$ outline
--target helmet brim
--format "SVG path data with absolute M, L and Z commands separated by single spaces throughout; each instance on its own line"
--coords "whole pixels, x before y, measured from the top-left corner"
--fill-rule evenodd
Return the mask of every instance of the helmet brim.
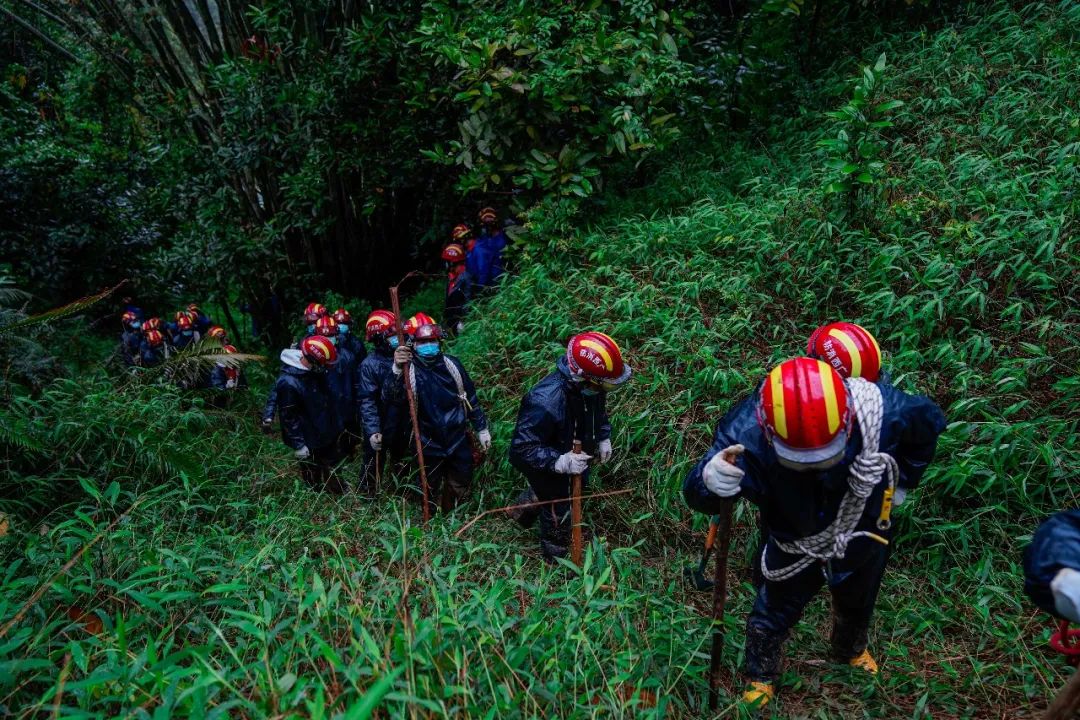
M 843 459 L 846 449 L 848 434 L 846 430 L 841 430 L 829 443 L 822 447 L 807 449 L 796 448 L 783 442 L 779 437 L 772 437 L 773 447 L 782 465 L 797 470 L 816 470 L 827 469 L 834 466 Z
M 590 381 L 599 383 L 608 390 L 614 390 L 626 384 L 632 378 L 632 368 L 625 363 L 623 371 L 617 378 L 595 378 L 587 375 L 583 376 Z

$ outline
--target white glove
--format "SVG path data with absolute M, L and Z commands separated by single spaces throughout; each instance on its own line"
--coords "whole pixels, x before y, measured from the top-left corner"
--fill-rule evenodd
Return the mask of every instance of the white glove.
M 490 449 L 492 441 L 491 435 L 489 429 L 483 429 L 478 434 L 478 440 L 482 449 L 486 452 Z
M 382 449 L 383 437 L 381 433 L 373 433 L 369 438 L 369 443 L 372 449 L 376 451 L 381 451 Z
M 1061 616 L 1073 622 L 1080 622 L 1080 571 L 1069 568 L 1063 568 L 1055 576 L 1050 586 L 1055 602 L 1055 608 Z
M 295 451 L 294 456 L 299 460 L 303 460 L 309 458 L 311 454 L 309 448 L 305 445 Z
M 395 375 L 401 375 L 403 371 L 404 366 L 410 362 L 412 358 L 412 352 L 411 348 L 404 346 L 400 346 L 394 352 L 394 363 L 392 370 Z
M 739 493 L 741 481 L 745 474 L 743 470 L 725 460 L 725 455 L 741 453 L 744 449 L 742 445 L 733 445 L 718 453 L 707 463 L 702 473 L 704 482 L 709 491 L 716 495 L 726 498 L 735 496 Z
M 455 327 L 455 332 L 458 334 L 462 333 L 465 327 L 463 322 L 458 322 L 456 326 Z
M 894 508 L 901 506 L 906 498 L 907 492 L 904 488 L 895 487 L 892 502 L 893 509 Z
M 229 389 L 233 389 L 237 387 L 237 380 L 235 379 L 228 379 L 226 383 L 226 388 Z
M 588 467 L 588 461 L 592 457 L 584 453 L 579 453 L 569 452 L 560 456 L 557 460 L 554 467 L 554 471 L 560 474 L 575 475 L 584 473 Z
M 599 452 L 599 459 L 601 463 L 605 463 L 610 460 L 613 452 L 610 439 L 605 439 L 600 441 L 598 448 Z

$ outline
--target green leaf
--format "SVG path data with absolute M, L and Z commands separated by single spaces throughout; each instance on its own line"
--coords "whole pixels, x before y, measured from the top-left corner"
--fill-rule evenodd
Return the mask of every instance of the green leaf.
M 344 720 L 369 720 L 381 701 L 392 688 L 395 681 L 404 671 L 407 666 L 401 665 L 379 679 L 364 693 L 360 701 L 348 708 L 344 715 Z
M 884 113 L 903 106 L 904 102 L 900 100 L 889 100 L 876 105 L 873 109 L 873 113 Z

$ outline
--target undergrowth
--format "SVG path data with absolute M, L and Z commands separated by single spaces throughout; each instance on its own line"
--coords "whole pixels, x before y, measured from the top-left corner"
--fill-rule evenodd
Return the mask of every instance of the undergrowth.
M 776 361 L 802 351 L 808 331 L 825 320 L 851 319 L 875 331 L 897 385 L 934 396 L 951 420 L 934 465 L 898 514 L 898 532 L 870 643 L 884 670 L 874 681 L 826 663 L 827 604 L 815 602 L 794 632 L 775 717 L 1033 718 L 1065 676 L 1064 667 L 1044 649 L 1050 623 L 1022 600 L 1019 556 L 1037 521 L 1054 509 L 1079 504 L 1077 423 L 1080 400 L 1076 241 L 1080 84 L 1080 5 L 1064 3 L 982 7 L 966 27 L 895 37 L 836 70 L 806 96 L 803 116 L 778 122 L 765 134 L 685 150 L 646 188 L 611 202 L 601 216 L 569 235 L 537 212 L 517 252 L 517 275 L 476 308 L 452 348 L 473 374 L 494 424 L 495 453 L 479 472 L 474 502 L 420 530 L 417 510 L 391 491 L 375 504 L 313 496 L 301 486 L 286 448 L 253 430 L 261 386 L 228 413 L 159 385 L 87 376 L 17 400 L 0 415 L 5 474 L 38 462 L 26 500 L 3 502 L 8 521 L 0 602 L 0 711 L 23 718 L 55 711 L 66 716 L 557 717 L 702 717 L 711 597 L 687 590 L 680 571 L 696 559 L 705 523 L 684 509 L 680 480 L 708 445 L 715 420 Z M 586 518 L 596 533 L 584 570 L 544 566 L 531 535 L 494 514 L 465 527 L 472 515 L 510 502 L 521 481 L 504 457 L 521 392 L 551 368 L 570 333 L 594 326 L 616 337 L 636 370 L 632 385 L 611 397 L 616 459 L 596 473 L 601 489 L 630 488 L 631 494 L 588 502 Z M 904 103 L 883 133 L 883 174 L 863 211 L 838 218 L 818 190 L 829 170 L 816 142 L 837 133 L 826 112 L 846 102 L 860 66 L 888 56 L 884 93 Z M 738 508 L 725 665 L 728 690 L 719 716 L 734 717 L 744 615 L 749 607 L 753 509 Z M 33 512 L 33 488 L 49 493 L 66 481 L 80 498 L 44 516 Z

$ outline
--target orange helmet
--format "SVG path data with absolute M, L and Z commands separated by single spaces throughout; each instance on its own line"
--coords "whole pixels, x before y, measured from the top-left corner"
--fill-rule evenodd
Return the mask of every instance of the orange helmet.
M 807 356 L 828 362 L 843 378 L 860 377 L 875 383 L 880 375 L 882 361 L 880 347 L 872 334 L 857 324 L 846 322 L 835 322 L 817 328 L 811 335 L 807 344 Z
M 324 315 L 315 322 L 315 335 L 332 338 L 336 338 L 339 333 L 338 323 L 333 316 L 328 315 Z
M 351 325 L 351 315 L 345 308 L 338 308 L 333 314 L 334 319 L 340 324 Z
M 465 224 L 457 224 L 452 231 L 452 239 L 456 241 L 461 241 L 469 238 L 473 234 L 469 226 Z
M 492 207 L 486 207 L 481 209 L 478 215 L 479 221 L 484 224 L 489 224 L 497 222 L 497 214 Z
M 161 332 L 155 329 L 147 330 L 144 337 L 150 347 L 160 347 L 164 342 L 164 338 Z
M 197 315 L 200 311 L 199 306 L 195 303 L 190 303 L 187 307 L 187 311 Z
M 366 339 L 370 341 L 376 337 L 385 335 L 394 330 L 396 326 L 396 319 L 392 312 L 384 310 L 376 310 L 370 314 L 366 321 Z
M 131 311 L 127 311 L 122 314 L 122 321 L 125 325 L 129 325 L 137 320 L 137 315 Z
M 566 358 L 571 374 L 577 378 L 602 384 L 610 389 L 623 384 L 631 377 L 632 372 L 630 366 L 625 363 L 620 349 L 612 338 L 600 332 L 591 331 L 576 335 L 569 341 L 566 352 Z
M 301 353 L 309 362 L 320 367 L 324 367 L 332 365 L 337 362 L 338 356 L 336 348 L 329 338 L 315 335 L 316 336 L 310 336 L 301 341 L 300 346 Z
M 174 320 L 178 322 L 183 317 L 188 318 L 191 322 L 195 322 L 196 316 L 189 311 L 185 310 L 179 310 L 174 315 Z
M 830 468 L 844 456 L 851 423 L 851 414 L 847 391 L 841 376 L 825 362 L 813 358 L 801 357 L 788 360 L 775 367 L 766 377 L 760 392 L 758 416 L 782 464 L 799 469 Z
M 323 304 L 313 302 L 307 306 L 304 312 L 304 319 L 309 324 L 313 324 L 321 317 L 327 315 L 327 310 Z
M 156 317 L 151 317 L 142 323 L 142 329 L 144 333 L 150 330 L 160 330 L 161 324 L 160 319 Z
M 414 336 L 417 330 L 424 325 L 437 325 L 435 319 L 423 312 L 419 312 L 407 320 L 403 329 L 406 334 L 410 336 Z
M 225 354 L 235 354 L 239 352 L 233 345 L 229 344 L 225 344 L 222 348 Z
M 223 340 L 226 338 L 226 332 L 224 328 L 220 326 L 215 325 L 210 328 L 207 332 L 208 337 L 215 338 Z
M 176 323 L 177 330 L 182 331 L 192 330 L 193 326 L 192 320 L 188 314 L 184 313 L 177 318 Z
M 443 249 L 441 257 L 446 262 L 458 264 L 466 261 L 466 253 L 464 248 L 461 244 L 453 243 Z

